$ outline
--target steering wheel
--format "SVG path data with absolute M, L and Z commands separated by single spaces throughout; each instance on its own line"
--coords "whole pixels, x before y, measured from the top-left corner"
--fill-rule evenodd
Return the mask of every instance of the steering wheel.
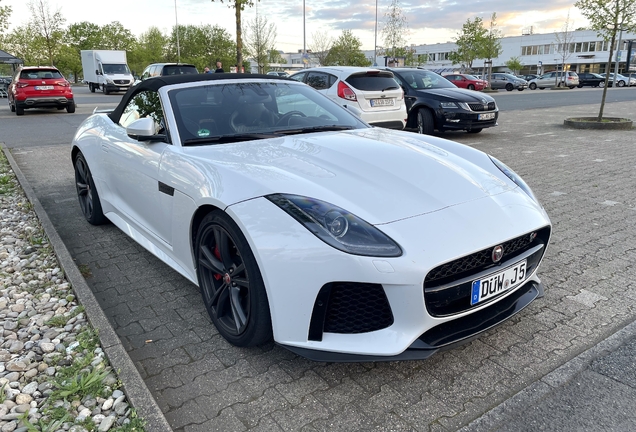
M 305 117 L 307 116 L 303 113 L 299 111 L 290 111 L 286 113 L 276 122 L 276 126 L 280 126 L 289 125 L 289 119 L 294 116 Z

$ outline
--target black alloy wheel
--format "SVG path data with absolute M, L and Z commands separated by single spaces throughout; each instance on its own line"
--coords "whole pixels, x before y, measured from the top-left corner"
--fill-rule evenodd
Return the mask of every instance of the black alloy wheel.
M 434 130 L 434 122 L 433 115 L 429 109 L 425 108 L 420 108 L 417 113 L 417 132 L 420 134 L 425 134 L 429 135 L 433 134 Z
M 598 83 L 598 87 L 603 88 L 605 87 L 605 83 L 606 82 L 602 81 Z
M 512 84 L 511 83 L 507 83 L 505 89 L 508 91 L 512 91 L 514 88 Z
M 103 213 L 100 200 L 89 169 L 84 156 L 79 152 L 75 159 L 75 178 L 76 186 L 80 207 L 85 218 L 91 225 L 99 225 L 108 221 Z
M 210 213 L 204 218 L 198 230 L 196 242 L 197 275 L 204 303 L 210 317 L 221 335 L 233 345 L 244 347 L 261 345 L 272 338 L 272 327 L 268 301 L 263 281 L 254 256 L 243 234 L 231 218 L 221 211 L 216 210 Z

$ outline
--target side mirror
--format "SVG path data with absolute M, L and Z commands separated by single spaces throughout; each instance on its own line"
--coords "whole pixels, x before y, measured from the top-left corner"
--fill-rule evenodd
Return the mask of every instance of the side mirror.
M 146 141 L 155 139 L 155 140 L 160 138 L 156 134 L 158 127 L 157 123 L 150 117 L 141 118 L 134 121 L 126 128 L 126 132 L 128 136 L 139 141 Z
M 353 106 L 349 105 L 343 105 L 343 107 L 353 114 L 357 116 L 359 118 L 361 118 L 362 111 L 359 109 Z

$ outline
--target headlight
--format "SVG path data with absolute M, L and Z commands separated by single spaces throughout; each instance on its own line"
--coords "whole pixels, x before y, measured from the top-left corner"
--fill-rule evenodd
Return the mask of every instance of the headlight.
M 454 102 L 440 102 L 440 107 L 443 108 L 447 108 L 454 109 L 458 108 L 457 104 Z
M 105 79 L 107 83 L 112 84 L 114 84 L 113 80 L 107 77 L 105 78 L 107 79 Z
M 343 209 L 323 201 L 296 195 L 275 194 L 265 197 L 294 218 L 317 237 L 329 245 L 339 250 L 355 255 L 379 257 L 397 257 L 402 255 L 402 250 L 393 240 L 376 228 L 358 217 Z
M 538 199 L 535 196 L 530 188 L 521 177 L 517 175 L 514 171 L 502 162 L 494 157 L 489 155 L 490 158 L 495 165 L 500 170 L 527 194 L 531 198 L 536 202 L 539 203 Z

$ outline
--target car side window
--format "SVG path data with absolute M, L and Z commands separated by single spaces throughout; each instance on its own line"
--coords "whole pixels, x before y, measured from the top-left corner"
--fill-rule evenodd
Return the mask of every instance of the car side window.
M 151 67 L 147 67 L 142 74 L 140 79 L 143 80 L 144 80 L 150 77 L 150 71 Z
M 308 72 L 306 83 L 312 87 L 318 90 L 324 90 L 330 88 L 329 81 L 329 77 L 327 74 L 319 72 Z
M 156 133 L 161 133 L 164 124 L 164 117 L 158 93 L 156 91 L 146 90 L 139 93 L 129 100 L 120 118 L 119 123 L 122 127 L 126 128 L 137 119 L 149 117 L 153 119 L 157 125 Z
M 297 73 L 299 74 L 294 74 L 294 75 L 289 78 L 291 78 L 295 80 L 300 82 L 304 82 L 304 79 L 306 75 L 306 73 Z

